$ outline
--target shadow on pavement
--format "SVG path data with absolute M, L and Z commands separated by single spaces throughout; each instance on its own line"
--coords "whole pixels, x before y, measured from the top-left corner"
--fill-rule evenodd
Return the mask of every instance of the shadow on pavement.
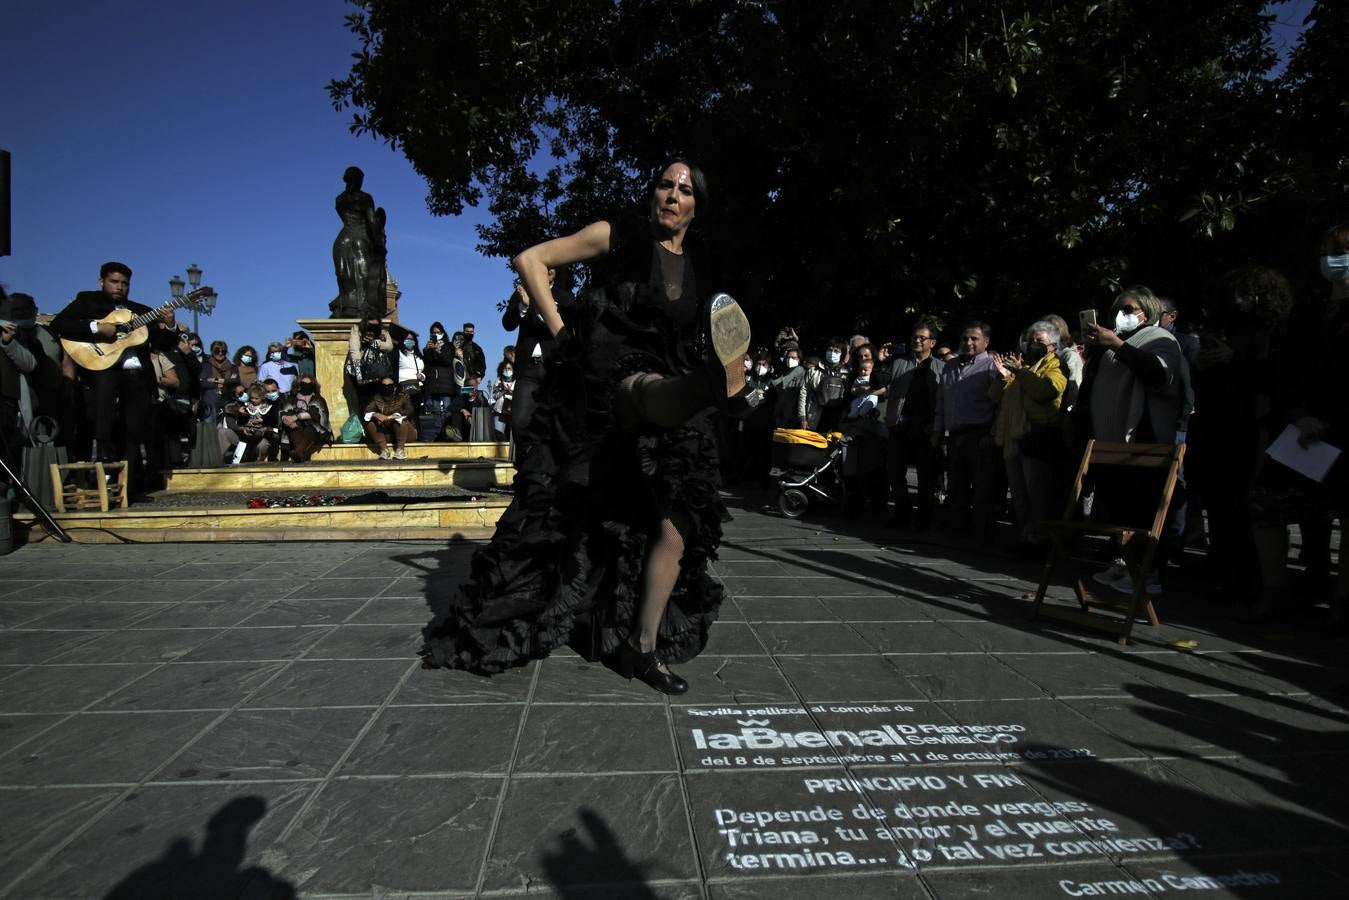
M 107 893 L 104 900 L 154 900 L 191 897 L 197 900 L 233 900 L 242 896 L 255 900 L 294 900 L 298 895 L 294 886 L 258 866 L 244 867 L 249 832 L 266 815 L 267 803 L 259 797 L 249 796 L 234 799 L 219 809 L 207 823 L 207 834 L 199 852 L 193 852 L 191 839 L 185 836 L 175 838 L 159 858 L 136 869 Z
M 606 822 L 594 810 L 582 807 L 578 813 L 584 836 L 575 829 L 568 829 L 560 835 L 554 848 L 545 853 L 542 860 L 548 881 L 560 897 L 566 900 L 592 900 L 599 897 L 615 898 L 620 897 L 632 900 L 655 900 L 655 896 L 645 884 L 646 878 L 641 868 L 629 860 Z

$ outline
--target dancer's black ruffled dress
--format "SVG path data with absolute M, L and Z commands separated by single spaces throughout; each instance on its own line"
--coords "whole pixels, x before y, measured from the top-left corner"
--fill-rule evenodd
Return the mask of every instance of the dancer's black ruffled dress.
M 670 430 L 626 423 L 616 410 L 618 382 L 638 370 L 674 376 L 704 366 L 703 311 L 688 258 L 672 254 L 654 241 L 646 221 L 636 218 L 613 224 L 611 250 L 593 287 L 582 295 L 566 325 L 573 338 L 560 344 L 543 380 L 531 429 L 532 447 L 518 465 L 513 502 L 500 519 L 491 542 L 473 556 L 471 579 L 424 630 L 423 660 L 427 666 L 461 668 L 488 675 L 541 657 L 566 644 L 591 661 L 612 653 L 632 628 L 649 541 L 664 515 L 684 523 L 685 552 L 679 576 L 659 632 L 657 658 L 668 663 L 686 661 L 701 652 L 722 600 L 723 589 L 707 572 L 707 562 L 715 557 L 726 509 L 720 500 L 716 446 L 705 414 Z

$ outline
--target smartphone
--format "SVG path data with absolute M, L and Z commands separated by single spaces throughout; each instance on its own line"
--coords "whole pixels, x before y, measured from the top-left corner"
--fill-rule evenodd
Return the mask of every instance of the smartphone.
M 1079 326 L 1083 341 L 1087 339 L 1087 335 L 1095 330 L 1097 326 L 1097 311 L 1094 309 L 1088 309 L 1079 311 Z

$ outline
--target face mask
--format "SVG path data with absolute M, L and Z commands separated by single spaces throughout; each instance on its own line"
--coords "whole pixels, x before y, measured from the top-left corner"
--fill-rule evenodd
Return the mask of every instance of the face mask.
M 1023 355 L 1026 361 L 1032 363 L 1037 362 L 1046 355 L 1047 349 L 1045 345 L 1037 342 L 1027 345 Z
M 308 395 L 313 393 L 313 383 L 301 383 L 298 393 Z
M 790 357 L 786 359 L 786 365 L 789 370 L 798 367 L 800 364 L 800 359 Z
M 276 401 L 279 397 L 279 392 L 272 391 L 265 394 L 265 398 L 269 401 Z
M 249 365 L 253 363 L 254 359 L 252 355 L 244 355 L 240 357 L 241 364 Z
M 235 396 L 236 402 L 244 402 L 248 399 L 246 393 L 240 393 Z
M 502 378 L 508 381 L 513 378 L 513 369 L 505 369 L 502 374 Z
M 444 337 L 444 333 L 439 333 L 433 332 L 431 335 L 433 341 L 437 343 L 443 341 Z
M 198 346 L 192 346 L 191 350 L 193 354 L 198 356 L 202 356 L 204 352 L 202 347 Z
M 281 358 L 281 351 L 273 351 L 269 353 L 269 359 L 274 362 L 279 362 Z
M 758 365 L 755 369 L 757 375 L 761 377 L 768 375 L 768 367 L 765 365 Z
M 840 351 L 829 351 L 827 355 L 828 362 L 832 365 L 838 364 L 841 360 L 842 355 Z
M 381 384 L 381 392 L 386 395 L 391 395 L 395 392 L 396 385 L 392 384 Z
M 412 339 L 404 339 L 403 344 L 404 348 L 411 350 L 415 345 L 415 341 Z
M 1133 313 L 1126 313 L 1122 310 L 1117 312 L 1115 322 L 1115 331 L 1118 333 L 1123 333 L 1135 331 L 1142 325 L 1141 317 Z
M 1330 256 L 1323 256 L 1320 260 L 1320 270 L 1323 277 L 1330 281 L 1349 280 L 1349 253 Z

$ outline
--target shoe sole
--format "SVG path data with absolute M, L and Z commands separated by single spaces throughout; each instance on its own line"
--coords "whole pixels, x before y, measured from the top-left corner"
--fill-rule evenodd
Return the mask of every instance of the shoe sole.
M 743 360 L 750 346 L 751 336 L 750 324 L 738 302 L 727 293 L 719 293 L 712 298 L 709 319 L 709 333 L 713 351 L 725 371 L 726 394 L 729 398 L 741 392 L 745 383 Z

